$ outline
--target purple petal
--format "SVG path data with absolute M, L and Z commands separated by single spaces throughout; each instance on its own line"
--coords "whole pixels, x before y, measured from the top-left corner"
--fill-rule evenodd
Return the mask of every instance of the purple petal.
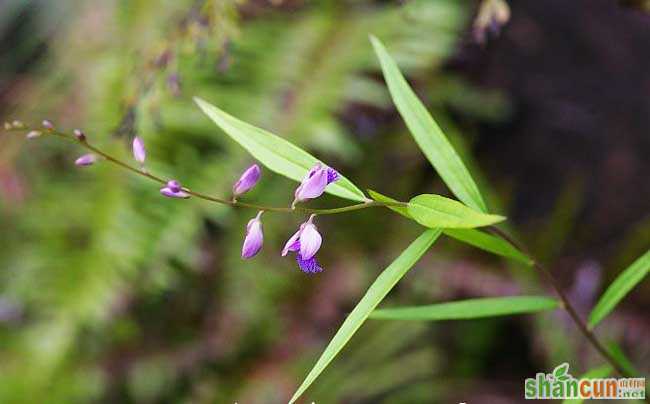
M 293 235 L 291 237 L 287 242 L 284 247 L 281 254 L 282 256 L 286 256 L 289 251 L 298 251 L 300 248 L 300 240 L 299 242 L 300 235 L 302 231 L 302 227 Z
M 146 151 L 143 140 L 139 137 L 137 136 L 135 137 L 134 137 L 132 145 L 133 153 L 135 160 L 142 164 L 143 164 L 146 158 Z
M 340 177 L 339 173 L 335 170 L 331 168 L 328 167 L 327 170 L 327 183 L 329 184 L 338 180 Z
M 97 157 L 93 154 L 86 154 L 76 159 L 75 164 L 78 166 L 88 166 L 93 164 L 97 161 Z
M 299 252 L 296 256 L 296 260 L 301 270 L 306 273 L 318 273 L 323 271 L 323 268 L 319 264 L 315 257 L 311 257 L 311 258 L 306 260 L 302 258 Z
M 181 192 L 182 188 L 181 184 L 177 181 L 175 180 L 171 180 L 167 182 L 167 188 L 169 188 L 172 192 L 176 193 Z
M 302 201 L 315 198 L 322 195 L 327 185 L 328 174 L 327 173 L 327 169 L 323 168 L 319 168 L 308 178 L 303 181 L 300 186 L 296 189 L 295 196 L 296 201 Z
M 160 193 L 165 196 L 167 197 L 174 198 L 181 198 L 186 199 L 190 197 L 191 196 L 187 193 L 181 190 L 175 191 L 169 187 L 164 187 L 160 189 Z
M 240 195 L 248 191 L 254 187 L 259 180 L 261 175 L 261 170 L 257 164 L 253 164 L 244 172 L 236 183 L 233 187 L 233 191 L 234 195 Z
M 261 220 L 257 218 L 252 218 L 249 222 L 247 226 L 247 232 L 242 248 L 241 256 L 243 259 L 247 259 L 251 258 L 257 254 L 261 250 L 263 243 L 263 233 Z
M 304 176 L 303 182 L 310 178 L 318 171 L 322 168 L 322 167 L 321 163 L 316 163 L 308 172 L 305 177 Z
M 305 225 L 300 235 L 300 254 L 303 259 L 307 260 L 311 258 L 316 254 L 320 247 L 322 242 L 322 238 L 316 228 L 314 224 L 308 222 Z

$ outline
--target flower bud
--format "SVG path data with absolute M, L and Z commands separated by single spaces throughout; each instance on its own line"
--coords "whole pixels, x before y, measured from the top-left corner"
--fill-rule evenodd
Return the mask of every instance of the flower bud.
M 140 137 L 136 136 L 133 140 L 132 147 L 133 153 L 135 160 L 139 162 L 140 164 L 144 164 L 146 157 L 146 151 L 143 140 Z
M 244 259 L 249 259 L 255 256 L 261 249 L 263 245 L 263 232 L 261 218 L 263 211 L 260 211 L 257 216 L 249 221 L 247 225 L 245 239 L 242 246 L 241 257 Z
M 259 180 L 261 175 L 261 170 L 257 164 L 253 164 L 243 173 L 233 187 L 233 195 L 238 196 L 247 192 L 254 187 Z
M 54 126 L 51 121 L 47 120 L 43 120 L 42 122 L 42 126 L 49 131 L 50 131 L 54 130 Z
M 76 159 L 75 164 L 78 166 L 88 166 L 93 164 L 97 161 L 97 157 L 93 154 L 86 154 Z
M 42 134 L 42 132 L 36 130 L 32 130 L 26 134 L 26 138 L 29 139 L 33 139 L 41 136 Z
M 74 129 L 73 133 L 77 140 L 84 142 L 86 139 L 84 132 L 78 129 Z
M 191 195 L 183 190 L 181 185 L 178 181 L 174 180 L 168 181 L 166 186 L 160 189 L 160 193 L 164 196 L 172 198 L 181 198 L 185 199 L 190 198 Z

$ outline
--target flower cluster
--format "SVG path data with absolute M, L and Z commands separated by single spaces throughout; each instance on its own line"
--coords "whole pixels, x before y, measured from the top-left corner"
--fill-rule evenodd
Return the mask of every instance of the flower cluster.
M 294 235 L 290 237 L 280 255 L 285 256 L 290 252 L 294 252 L 299 268 L 306 273 L 317 273 L 323 270 L 315 256 L 321 246 L 322 238 L 314 222 L 315 215 L 311 215 L 306 222 L 302 223 Z M 322 195 L 329 184 L 338 180 L 340 176 L 337 171 L 320 163 L 316 163 L 307 173 L 295 191 L 291 208 L 295 208 L 297 203 L 316 198 Z M 245 237 L 241 253 L 242 259 L 249 259 L 255 256 L 261 249 L 263 245 L 263 229 L 261 217 L 265 210 L 261 210 L 258 214 L 247 223 Z M 232 204 L 237 204 L 237 198 L 254 188 L 261 177 L 261 169 L 257 164 L 253 164 L 243 172 L 232 188 Z M 192 192 L 181 185 L 179 181 L 173 179 L 168 181 L 159 191 L 164 197 L 186 199 L 191 197 Z M 132 150 L 134 158 L 145 173 L 146 150 L 142 137 L 135 136 L 132 142 Z M 89 166 L 98 161 L 98 157 L 93 153 L 80 156 L 74 163 L 78 166 Z M 87 141 L 84 133 L 76 129 L 73 135 L 81 142 Z M 43 126 L 46 131 L 54 131 L 54 126 L 48 121 L 44 121 Z M 30 138 L 38 135 L 33 133 Z
M 313 221 L 316 215 L 311 215 L 307 221 L 301 224 L 297 232 L 289 238 L 280 255 L 285 256 L 290 252 L 296 252 L 295 257 L 299 267 L 304 273 L 317 273 L 323 270 L 315 256 L 321 246 L 322 238 Z M 323 194 L 327 185 L 339 179 L 339 173 L 333 169 L 317 163 L 306 175 L 294 193 L 294 200 L 291 206 L 295 208 L 296 203 L 315 198 Z M 262 210 L 257 216 L 248 222 L 241 256 L 245 259 L 253 258 L 261 249 L 263 244 L 263 232 L 261 220 Z M 260 171 L 258 165 L 253 165 L 244 172 L 233 188 L 235 197 L 252 188 L 260 178 Z

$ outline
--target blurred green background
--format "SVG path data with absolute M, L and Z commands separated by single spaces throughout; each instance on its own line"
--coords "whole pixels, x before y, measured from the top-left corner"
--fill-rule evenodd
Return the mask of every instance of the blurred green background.
M 142 136 L 148 148 L 148 169 L 162 176 L 177 178 L 192 189 L 227 196 L 235 179 L 253 160 L 198 111 L 190 97 L 197 95 L 244 120 L 278 134 L 307 149 L 359 184 L 403 200 L 421 192 L 449 193 L 413 141 L 391 103 L 367 37 L 373 33 L 384 42 L 485 190 L 492 210 L 508 215 L 511 228 L 557 274 L 584 315 L 614 276 L 650 246 L 650 17 L 631 1 L 512 1 L 512 17 L 501 33 L 478 43 L 472 25 L 480 3 L 473 1 L 132 0 L 85 1 L 0 0 L 0 112 L 5 119 L 37 123 L 46 118 L 62 129 L 82 128 L 93 143 L 127 160 L 132 136 Z M 387 211 L 371 210 L 321 218 L 318 223 L 325 240 L 319 258 L 326 271 L 309 277 L 278 252 L 303 218 L 265 214 L 265 249 L 251 262 L 239 259 L 245 224 L 256 212 L 230 209 L 198 200 L 179 201 L 161 198 L 155 185 L 107 164 L 76 170 L 77 146 L 51 138 L 26 142 L 21 135 L 2 135 L 0 147 L 0 403 L 280 403 L 288 399 L 345 317 L 377 274 L 421 231 L 417 225 Z M 331 403 L 520 402 L 524 379 L 568 360 L 575 375 L 601 362 L 564 315 L 554 314 L 432 324 L 369 321 L 307 393 L 304 402 Z M 533 272 L 446 239 L 440 240 L 388 297 L 387 303 L 416 305 L 463 298 L 551 292 Z M 642 283 L 597 330 L 604 341 L 617 340 L 642 373 L 650 371 L 650 284 Z M 243 199 L 281 206 L 290 203 L 296 184 L 264 170 L 261 183 Z M 341 206 L 342 200 L 324 196 L 314 206 Z

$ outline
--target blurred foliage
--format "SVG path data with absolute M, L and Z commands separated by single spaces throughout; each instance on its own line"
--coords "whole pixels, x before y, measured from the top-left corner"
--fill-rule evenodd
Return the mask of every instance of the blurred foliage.
M 419 230 L 399 217 L 370 212 L 323 220 L 325 273 L 307 278 L 277 252 L 300 219 L 269 215 L 265 220 L 265 250 L 253 261 L 242 262 L 238 256 L 245 223 L 255 212 L 233 211 L 200 201 L 163 200 L 153 185 L 103 163 L 86 170 L 73 169 L 74 149 L 51 138 L 27 143 L 19 137 L 0 138 L 0 225 L 3 245 L 0 258 L 0 403 L 128 402 L 211 402 L 274 403 L 286 400 L 331 335 L 375 275 Z M 368 39 L 369 33 L 380 37 L 415 84 L 456 146 L 470 157 L 473 130 L 463 137 L 451 111 L 459 111 L 482 122 L 495 123 L 508 119 L 513 110 L 503 93 L 479 89 L 445 67 L 470 23 L 473 2 L 455 0 L 392 2 L 366 0 L 346 1 L 171 0 L 159 1 L 8 1 L 0 13 L 0 30 L 5 50 L 0 56 L 3 115 L 32 122 L 47 118 L 64 128 L 82 127 L 93 142 L 128 160 L 131 135 L 143 136 L 149 153 L 148 168 L 162 176 L 177 178 L 190 188 L 227 196 L 234 179 L 252 160 L 200 113 L 190 98 L 198 94 L 233 115 L 284 136 L 336 166 L 356 182 L 396 197 L 407 197 L 418 189 L 439 192 L 442 188 L 393 111 Z M 486 374 L 498 359 L 488 352 L 503 341 L 500 330 L 519 330 L 514 319 L 434 326 L 373 323 L 363 329 L 306 396 L 318 402 L 421 402 L 448 399 L 468 375 Z M 451 240 L 415 268 L 392 298 L 412 304 L 427 303 L 454 295 L 494 295 L 519 288 L 498 270 L 505 263 L 478 253 L 476 260 L 457 260 L 459 245 Z M 295 184 L 265 171 L 259 186 L 246 198 L 274 205 L 288 204 Z M 558 201 L 558 212 L 536 239 L 550 258 L 556 254 L 551 235 L 569 222 L 579 201 L 569 193 Z M 551 329 L 541 357 L 552 357 L 566 348 L 563 330 Z M 538 290 L 518 266 L 512 276 L 525 279 L 522 289 Z M 535 359 L 523 355 L 514 362 L 526 372 Z M 479 174 L 478 163 L 470 159 L 470 171 Z M 508 203 L 492 195 L 492 207 Z M 334 205 L 341 202 L 330 197 L 318 203 Z

